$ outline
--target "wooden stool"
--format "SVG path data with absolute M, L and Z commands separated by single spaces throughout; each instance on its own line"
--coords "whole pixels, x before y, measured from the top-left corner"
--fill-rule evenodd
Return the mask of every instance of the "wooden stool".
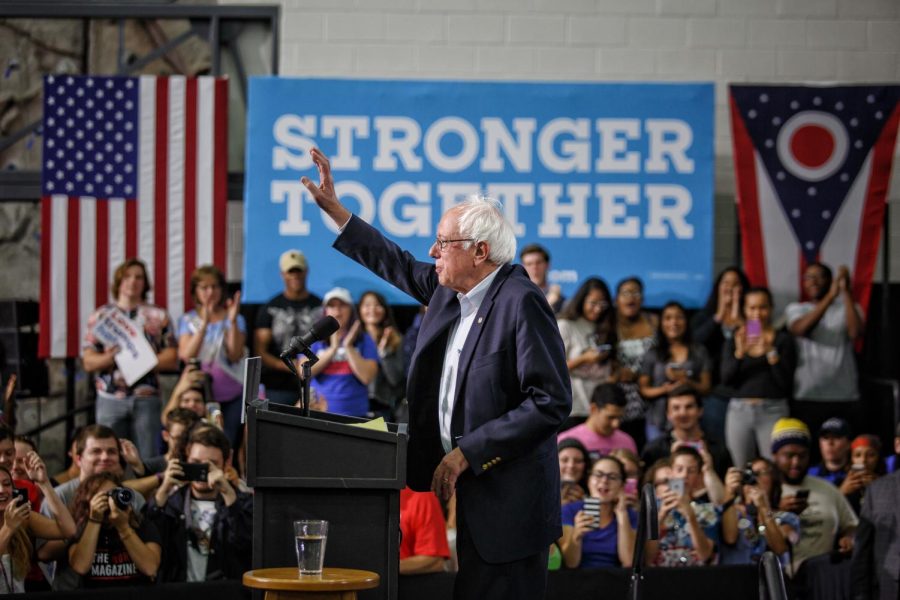
M 381 577 L 376 573 L 362 570 L 325 567 L 321 576 L 300 576 L 297 567 L 254 569 L 243 574 L 243 585 L 250 588 L 265 590 L 265 600 L 356 600 L 357 596 L 356 591 L 378 587 Z

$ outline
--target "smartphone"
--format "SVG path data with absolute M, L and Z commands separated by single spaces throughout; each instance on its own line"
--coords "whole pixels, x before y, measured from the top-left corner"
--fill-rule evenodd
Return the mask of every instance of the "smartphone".
M 798 489 L 796 492 L 795 497 L 799 500 L 808 500 L 810 494 L 810 490 L 808 489 Z
M 584 505 L 583 509 L 584 513 L 592 517 L 592 528 L 599 528 L 600 499 L 598 498 L 589 497 L 584 500 Z
M 689 447 L 693 448 L 699 452 L 704 450 L 704 442 L 701 440 L 694 441 L 684 441 L 680 442 L 681 446 Z
M 181 466 L 185 476 L 183 481 L 208 482 L 208 477 L 209 465 L 205 463 L 186 463 L 182 462 Z
M 683 478 L 670 478 L 668 482 L 668 486 L 671 491 L 676 492 L 680 496 L 684 496 L 685 487 L 685 483 Z
M 624 486 L 624 491 L 626 495 L 636 496 L 638 492 L 638 482 L 636 478 L 626 478 Z
M 852 464 L 850 468 L 853 472 L 854 471 L 862 472 L 866 470 L 865 466 L 861 464 Z
M 748 319 L 746 325 L 746 338 L 748 342 L 757 340 L 761 337 L 762 333 L 762 327 L 760 319 Z
M 21 500 L 20 504 L 29 504 L 28 491 L 23 488 L 14 488 L 12 493 L 12 497 L 14 501 L 18 498 L 22 499 Z

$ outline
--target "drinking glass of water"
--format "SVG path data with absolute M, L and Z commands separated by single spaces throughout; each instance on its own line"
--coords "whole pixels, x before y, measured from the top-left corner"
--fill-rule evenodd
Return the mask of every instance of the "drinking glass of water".
M 328 522 L 324 520 L 296 520 L 294 524 L 295 538 L 299 572 L 300 576 L 309 575 L 321 575 L 322 573 L 328 527 Z

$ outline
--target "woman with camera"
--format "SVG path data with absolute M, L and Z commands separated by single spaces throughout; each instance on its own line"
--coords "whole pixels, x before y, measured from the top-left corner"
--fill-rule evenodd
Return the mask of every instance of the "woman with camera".
M 588 481 L 589 497 L 564 506 L 562 512 L 563 536 L 560 544 L 565 565 L 569 568 L 631 567 L 634 548 L 638 515 L 628 507 L 624 491 L 624 482 L 626 478 L 626 469 L 621 461 L 613 457 L 606 456 L 597 460 L 591 468 Z
M 764 552 L 770 550 L 780 557 L 784 564 L 788 564 L 790 545 L 799 540 L 800 518 L 794 513 L 774 510 L 779 504 L 781 496 L 781 484 L 779 474 L 773 463 L 763 458 L 758 458 L 746 465 L 743 470 L 733 467 L 729 469 L 725 480 L 726 500 L 722 507 L 722 530 L 723 544 L 720 555 L 720 564 L 750 564 L 758 562 Z
M 614 381 L 614 363 L 616 338 L 615 315 L 608 286 L 602 279 L 592 277 L 584 281 L 560 313 L 557 323 L 564 343 L 572 387 L 573 404 L 571 414 L 560 430 L 568 429 L 585 421 L 589 413 L 590 400 L 594 389 L 603 382 Z
M 78 530 L 77 540 L 69 549 L 69 562 L 72 569 L 82 577 L 82 587 L 89 588 L 151 584 L 156 576 L 161 560 L 161 547 L 159 534 L 155 526 L 134 513 L 131 504 L 133 491 L 119 486 L 119 478 L 111 472 L 93 474 L 82 482 L 73 501 L 73 511 Z
M 646 418 L 647 424 L 648 442 L 662 435 L 666 427 L 666 397 L 677 390 L 690 389 L 700 398 L 709 393 L 712 385 L 712 362 L 704 347 L 691 341 L 686 310 L 679 302 L 669 301 L 662 310 L 657 335 L 657 346 L 648 350 L 644 358 L 638 382 L 641 395 L 649 402 Z

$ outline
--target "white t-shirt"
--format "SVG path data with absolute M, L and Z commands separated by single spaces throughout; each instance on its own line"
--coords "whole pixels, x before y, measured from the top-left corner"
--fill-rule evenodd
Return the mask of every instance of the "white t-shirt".
M 192 498 L 190 503 L 191 507 L 191 528 L 193 535 L 189 531 L 187 549 L 187 582 L 201 582 L 206 580 L 206 575 L 209 552 L 209 541 L 214 519 L 216 514 L 215 501 L 211 500 L 200 500 Z M 196 549 L 194 544 L 191 538 L 196 541 Z
M 845 309 L 843 299 L 839 297 L 833 301 L 817 324 L 808 335 L 795 337 L 798 356 L 797 365 L 794 376 L 794 398 L 804 400 L 828 401 L 855 400 L 859 398 L 853 343 L 848 336 Z M 797 302 L 789 304 L 785 311 L 786 322 L 789 326 L 814 309 L 815 304 L 811 302 Z M 861 308 L 856 304 L 856 309 L 861 315 Z
M 836 487 L 824 479 L 807 475 L 799 485 L 783 484 L 782 496 L 794 496 L 798 489 L 806 489 L 810 491 L 807 508 L 799 515 L 801 523 L 799 541 L 793 546 L 792 567 L 794 574 L 805 560 L 831 551 L 837 538 L 858 525 L 858 520 L 849 503 Z
M 582 366 L 570 371 L 570 377 L 572 388 L 572 404 L 571 417 L 587 417 L 590 413 L 590 402 L 594 389 L 600 384 L 608 380 L 611 374 L 612 358 L 614 354 L 611 350 L 608 364 L 602 365 L 596 363 Z M 573 321 L 561 318 L 557 322 L 564 345 L 567 361 L 578 357 L 590 347 L 590 339 L 596 330 L 596 324 L 583 318 Z

